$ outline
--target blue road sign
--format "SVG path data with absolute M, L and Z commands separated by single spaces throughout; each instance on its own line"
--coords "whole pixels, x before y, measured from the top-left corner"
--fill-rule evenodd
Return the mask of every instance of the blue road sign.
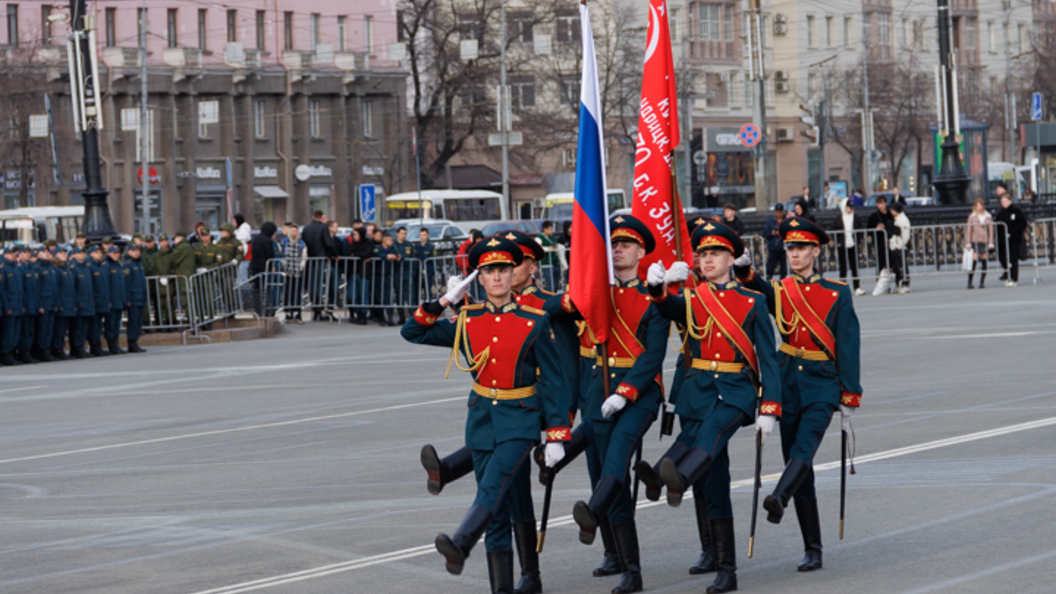
M 359 196 L 360 218 L 365 222 L 376 222 L 376 201 L 375 203 L 376 191 L 375 186 L 371 184 L 359 185 Z
M 1031 104 L 1031 121 L 1040 121 L 1043 117 L 1043 95 L 1039 92 L 1032 93 Z

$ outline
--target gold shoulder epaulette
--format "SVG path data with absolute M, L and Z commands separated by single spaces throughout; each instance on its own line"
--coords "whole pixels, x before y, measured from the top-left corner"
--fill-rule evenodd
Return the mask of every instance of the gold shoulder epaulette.
M 754 294 L 758 295 L 762 295 L 762 293 L 753 289 L 741 285 L 740 288 L 744 291 Z
M 529 313 L 530 313 L 542 316 L 542 315 L 546 315 L 546 312 L 543 310 L 529 306 L 521 305 L 520 309 Z
M 844 281 L 836 280 L 835 279 L 823 278 L 823 280 L 836 284 L 843 286 L 845 286 L 848 284 Z
M 463 305 L 459 310 L 472 311 L 479 310 L 484 307 L 484 303 L 474 303 L 476 304 Z

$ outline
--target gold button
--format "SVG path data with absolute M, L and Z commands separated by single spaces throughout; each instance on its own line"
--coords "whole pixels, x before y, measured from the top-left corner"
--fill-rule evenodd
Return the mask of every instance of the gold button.
M 496 322 L 500 322 L 501 321 L 501 317 L 500 316 L 496 316 L 495 320 Z
M 491 361 L 492 363 L 496 363 L 497 361 L 497 359 L 496 358 L 492 358 Z
M 717 332 L 719 333 L 716 333 L 717 337 L 722 337 L 722 333 L 721 332 Z
M 616 361 L 615 357 L 609 357 L 608 362 L 610 366 L 615 366 L 616 362 Z
M 750 304 L 753 303 L 754 303 L 754 298 L 749 298 L 748 301 Z
M 798 370 L 801 371 L 803 370 L 803 366 L 798 366 Z
M 716 379 L 719 378 L 719 374 L 715 374 L 714 376 Z
M 838 293 L 834 291 L 833 294 L 834 297 L 837 297 L 838 295 Z
M 619 294 L 623 294 L 624 293 L 624 289 L 620 288 L 622 289 L 619 289 Z
M 804 288 L 806 289 L 804 290 L 809 291 L 810 289 L 810 287 L 808 286 Z
M 497 380 L 492 380 L 492 384 L 493 386 L 497 385 Z
M 610 377 L 613 378 L 615 378 L 615 373 L 612 373 Z
M 719 295 L 719 297 L 724 297 L 725 293 L 724 292 L 720 292 Z
M 532 321 L 528 321 L 527 324 L 530 328 L 531 327 L 534 325 L 534 322 Z
M 716 353 L 715 356 L 715 357 L 717 361 L 720 357 L 720 353 Z
M 497 405 L 498 401 L 499 400 L 493 400 L 493 406 Z
M 498 337 L 496 336 L 494 337 L 493 338 L 493 342 L 498 342 Z

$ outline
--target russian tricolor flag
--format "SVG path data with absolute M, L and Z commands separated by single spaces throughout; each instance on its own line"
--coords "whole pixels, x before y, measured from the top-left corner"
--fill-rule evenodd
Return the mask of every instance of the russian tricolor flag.
M 597 69 L 591 23 L 587 6 L 581 3 L 580 8 L 581 36 L 583 47 L 581 86 L 581 99 L 576 169 L 571 253 L 574 259 L 571 268 L 569 292 L 572 300 L 599 342 L 607 341 L 613 315 L 613 308 L 610 288 L 614 283 L 610 245 L 601 103 L 598 90 Z

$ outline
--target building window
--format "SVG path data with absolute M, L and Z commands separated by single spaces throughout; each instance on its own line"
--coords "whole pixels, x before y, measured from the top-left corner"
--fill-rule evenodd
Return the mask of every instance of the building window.
M 397 10 L 397 42 L 406 42 L 406 35 L 405 12 L 402 10 Z
M 227 38 L 228 43 L 237 42 L 237 10 L 228 10 L 226 14 Z
M 294 44 L 293 12 L 284 12 L 284 50 L 293 50 Z
M 1018 53 L 1024 53 L 1028 50 L 1029 38 L 1026 29 L 1026 25 L 1020 23 L 1017 27 L 1017 41 Z
M 966 49 L 974 51 L 977 46 L 976 42 L 977 26 L 977 18 L 973 17 L 966 17 L 966 27 L 965 31 L 966 39 Z
M 867 13 L 863 15 L 863 41 L 866 47 L 873 45 L 872 30 L 872 15 Z
M 835 47 L 835 43 L 834 18 L 828 15 L 825 20 L 825 25 L 826 47 L 831 48 Z
M 807 15 L 806 19 L 807 33 L 807 45 L 810 49 L 816 47 L 815 20 L 817 19 L 812 15 Z
M 362 111 L 362 128 L 365 137 L 374 137 L 373 106 L 372 101 L 364 101 Z
M 321 36 L 320 27 L 321 15 L 318 13 L 312 13 L 310 19 L 310 36 L 313 52 L 321 42 Z
M 171 8 L 167 10 L 167 20 L 166 24 L 167 38 L 167 46 L 170 48 L 174 48 L 178 47 L 178 42 L 177 9 Z
M 507 31 L 508 38 L 514 43 L 524 43 L 529 44 L 533 42 L 533 24 L 534 18 L 531 12 L 513 12 L 508 16 Z
M 199 9 L 197 22 L 198 44 L 199 49 L 203 50 L 207 49 L 207 9 Z
M 721 41 L 720 24 L 720 17 L 721 7 L 717 4 L 699 4 L 697 17 L 698 39 L 704 41 Z
M 921 23 L 917 20 L 912 20 L 912 47 L 916 48 L 921 43 L 922 37 Z
M 561 14 L 557 16 L 555 24 L 555 36 L 557 41 L 565 43 L 579 42 L 581 37 L 579 13 L 569 13 L 567 14 Z
M 987 47 L 989 52 L 996 52 L 996 29 L 994 21 L 988 21 L 987 26 Z
M 209 138 L 210 125 L 218 123 L 219 117 L 218 100 L 206 100 L 199 102 L 199 111 L 198 116 L 199 122 L 198 134 L 199 138 Z
M 678 42 L 680 29 L 681 25 L 680 20 L 680 11 L 676 8 L 669 8 L 669 28 L 672 42 Z
M 772 30 L 770 26 L 769 16 L 763 15 L 760 19 L 760 36 L 762 39 L 762 44 L 765 49 L 771 47 L 772 37 Z
M 817 89 L 816 80 L 817 82 L 817 77 L 816 73 L 809 73 L 807 77 L 807 99 L 811 101 L 815 99 Z
M 254 123 L 255 137 L 259 139 L 267 137 L 266 114 L 266 102 L 263 100 L 256 100 L 254 103 Z
M 7 21 L 8 45 L 13 46 L 17 46 L 19 42 L 18 29 L 18 4 L 7 4 Z
M 49 5 L 44 5 L 41 7 L 42 25 L 42 30 L 43 42 L 45 45 L 50 43 L 52 35 L 52 24 L 48 18 L 52 12 L 52 7 Z
M 726 84 L 727 96 L 727 105 L 730 107 L 734 107 L 737 103 L 736 88 L 737 90 L 736 77 L 736 72 L 730 72 L 728 75 L 728 80 Z
M 310 135 L 314 138 L 322 137 L 322 131 L 320 109 L 320 102 L 317 100 L 310 100 L 309 105 Z
M 878 13 L 878 36 L 877 43 L 881 46 L 890 46 L 890 15 L 886 13 Z
M 900 23 L 899 38 L 899 46 L 902 48 L 907 48 L 909 44 L 909 21 L 907 18 L 903 18 Z
M 338 43 L 338 51 L 342 52 L 346 51 L 347 23 L 347 17 L 342 15 L 337 17 Z
M 105 8 L 105 45 L 108 47 L 112 47 L 116 45 L 116 8 L 110 7 Z M 10 25 L 10 11 L 11 7 L 9 4 L 9 27 Z
M 852 17 L 844 17 L 843 24 L 843 46 L 849 46 L 852 41 L 852 37 L 851 33 L 852 29 Z
M 519 81 L 511 83 L 511 96 L 512 106 L 517 109 L 530 108 L 535 106 L 535 89 L 534 80 L 530 79 Z
M 374 54 L 374 39 L 373 16 L 368 15 L 364 17 L 364 36 L 365 50 L 367 54 L 372 55 Z
M 256 45 L 258 50 L 264 50 L 265 46 L 265 23 L 266 19 L 265 15 L 265 11 L 256 11 L 255 19 L 256 39 Z

